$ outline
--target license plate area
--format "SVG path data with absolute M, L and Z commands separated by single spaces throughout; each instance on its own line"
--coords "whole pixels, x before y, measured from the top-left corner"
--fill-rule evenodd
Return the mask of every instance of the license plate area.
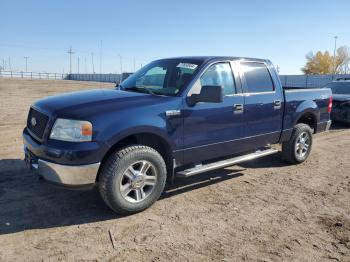
M 27 166 L 31 169 L 37 169 L 38 167 L 38 159 L 28 150 L 29 149 L 25 147 L 24 149 L 24 153 L 25 157 L 24 160 Z

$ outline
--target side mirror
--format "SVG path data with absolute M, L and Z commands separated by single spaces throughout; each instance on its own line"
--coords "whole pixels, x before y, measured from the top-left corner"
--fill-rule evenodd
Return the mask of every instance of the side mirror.
M 224 102 L 223 101 L 223 88 L 220 86 L 202 86 L 200 93 L 201 94 L 192 94 L 189 98 L 188 96 L 188 101 L 190 105 L 194 105 L 199 102 L 218 103 Z

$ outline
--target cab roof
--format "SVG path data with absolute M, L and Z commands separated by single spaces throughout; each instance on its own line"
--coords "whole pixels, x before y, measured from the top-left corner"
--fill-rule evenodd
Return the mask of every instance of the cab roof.
M 265 62 L 269 63 L 271 61 L 267 59 L 252 58 L 248 57 L 244 57 L 226 56 L 179 56 L 181 57 L 177 57 L 165 58 L 164 60 L 171 59 L 197 60 L 204 62 L 219 60 L 245 60 L 252 61 Z M 164 59 L 161 59 L 159 60 L 163 60 Z

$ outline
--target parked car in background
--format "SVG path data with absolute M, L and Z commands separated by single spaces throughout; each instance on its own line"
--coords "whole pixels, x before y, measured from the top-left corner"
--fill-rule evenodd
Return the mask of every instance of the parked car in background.
M 157 60 L 143 67 L 120 84 L 119 90 L 105 89 L 78 92 L 50 97 L 38 101 L 30 107 L 26 129 L 23 132 L 23 137 L 26 162 L 47 180 L 68 186 L 84 186 L 97 185 L 102 197 L 111 209 L 118 213 L 129 214 L 141 211 L 152 205 L 160 196 L 167 181 L 171 181 L 176 177 L 185 178 L 275 153 L 279 151 L 269 145 L 282 143 L 282 157 L 289 162 L 295 164 L 304 162 L 310 154 L 312 146 L 312 134 L 327 131 L 330 125 L 331 99 L 331 90 L 323 89 L 283 90 L 277 73 L 270 60 L 234 57 L 185 57 Z
M 331 120 L 350 124 L 350 79 L 346 79 L 342 78 L 343 79 L 338 79 L 326 85 L 325 87 L 331 89 L 333 94 L 333 107 L 331 115 Z
M 115 82 L 116 86 L 117 87 L 118 87 L 120 83 L 127 79 L 127 78 L 133 74 L 134 73 L 129 72 L 125 72 L 121 74 L 121 81 L 117 81 Z

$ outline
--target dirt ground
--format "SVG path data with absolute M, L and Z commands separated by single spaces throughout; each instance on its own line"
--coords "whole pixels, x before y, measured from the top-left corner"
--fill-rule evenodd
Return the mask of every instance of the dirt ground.
M 342 126 L 333 127 L 331 131 L 315 136 L 313 151 L 308 160 L 301 165 L 291 166 L 280 160 L 278 155 L 270 156 L 237 166 L 204 174 L 188 179 L 178 179 L 174 186 L 169 186 L 159 201 L 149 209 L 141 213 L 126 217 L 120 217 L 111 212 L 101 199 L 97 191 L 73 191 L 57 187 L 40 180 L 26 168 L 23 161 L 21 133 L 26 121 L 26 117 L 30 104 L 41 97 L 69 91 L 113 86 L 109 84 L 69 81 L 22 80 L 0 79 L 0 261 L 213 261 L 350 261 L 350 129 Z M 110 238 L 110 231 L 115 240 L 115 248 L 113 248 Z

